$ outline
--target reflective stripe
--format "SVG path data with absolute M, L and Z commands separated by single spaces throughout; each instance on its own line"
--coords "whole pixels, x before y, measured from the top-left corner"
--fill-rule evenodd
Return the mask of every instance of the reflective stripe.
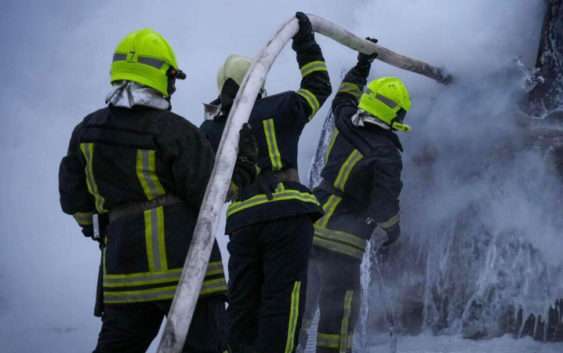
M 316 235 L 313 240 L 313 244 L 318 247 L 326 249 L 331 251 L 349 256 L 360 259 L 362 259 L 364 252 L 354 247 L 337 242 L 332 241 L 324 239 Z
M 297 94 L 303 97 L 307 102 L 311 109 L 311 113 L 309 117 L 310 120 L 316 113 L 319 109 L 320 108 L 320 104 L 318 100 L 314 94 L 310 91 L 306 89 L 298 89 Z
M 347 182 L 353 169 L 358 162 L 363 158 L 362 154 L 356 149 L 354 149 L 343 164 L 340 169 L 337 177 L 335 181 L 334 186 L 337 190 L 344 191 Z
M 339 353 L 346 353 L 349 344 L 351 348 L 351 339 L 350 330 L 353 296 L 353 290 L 348 290 L 345 294 L 343 312 L 343 316 L 341 324 L 340 337 L 341 338 L 340 343 L 340 348 Z
M 93 225 L 92 218 L 94 214 L 95 213 L 87 212 L 77 212 L 73 214 L 74 219 L 76 220 L 79 225 L 84 226 Z
M 155 68 L 159 69 L 166 63 L 165 61 L 149 57 L 144 56 L 141 56 L 137 57 L 137 62 L 154 67 Z M 127 61 L 128 56 L 127 54 L 115 53 L 113 56 L 113 61 Z
M 326 228 L 322 228 L 315 226 L 315 234 L 327 240 L 340 242 L 347 245 L 352 246 L 364 252 L 367 242 L 365 239 L 350 233 L 345 232 Z
M 89 193 L 94 196 L 96 209 L 100 214 L 108 211 L 104 207 L 105 200 L 99 192 L 98 187 L 96 183 L 93 170 L 94 143 L 81 143 L 80 148 L 85 159 L 86 163 L 85 171 L 87 186 Z
M 262 122 L 265 136 L 268 149 L 268 152 L 273 171 L 278 171 L 282 169 L 282 164 L 281 155 L 278 146 L 276 136 L 275 124 L 274 119 L 267 119 Z
M 152 200 L 166 193 L 160 182 L 156 172 L 156 154 L 154 150 L 144 150 L 138 149 L 137 154 L 136 171 L 138 179 L 148 200 Z
M 215 275 L 222 274 L 224 273 L 223 266 L 221 261 L 217 261 L 213 262 L 209 262 L 207 269 L 206 276 L 206 277 Z
M 126 303 L 141 302 L 162 300 L 171 299 L 174 297 L 176 289 L 176 285 L 159 288 L 156 288 L 140 290 L 128 291 L 104 291 L 104 303 L 111 304 L 122 303 Z
M 334 195 L 331 195 L 325 204 L 322 206 L 325 213 L 321 219 L 316 223 L 317 226 L 321 228 L 326 228 L 327 225 L 330 219 L 334 213 L 338 205 L 342 200 L 342 198 L 338 196 Z
M 202 287 L 200 293 L 201 296 L 215 294 L 225 292 L 227 289 L 227 285 L 225 280 L 223 277 L 221 278 L 210 280 L 205 280 L 202 285 Z
M 145 237 L 149 272 L 162 272 L 168 269 L 164 233 L 164 217 L 163 206 L 157 208 L 144 211 L 145 229 Z
M 331 136 L 330 141 L 325 154 L 325 165 L 328 160 L 330 156 L 330 154 L 333 148 L 335 142 L 339 133 L 339 130 L 335 128 L 332 133 Z
M 400 215 L 398 212 L 397 214 L 391 217 L 387 220 L 377 224 L 384 229 L 388 229 L 396 225 L 400 220 Z
M 359 85 L 353 83 L 347 82 L 343 82 L 340 87 L 338 93 L 347 93 L 352 95 L 357 98 L 361 97 L 362 91 Z
M 138 62 L 143 64 L 151 66 L 156 68 L 159 69 L 165 64 L 165 61 L 153 58 L 141 56 L 138 57 Z
M 236 213 L 252 207 L 272 202 L 285 201 L 295 200 L 314 204 L 319 206 L 319 203 L 315 196 L 311 194 L 306 192 L 302 192 L 295 190 L 288 190 L 280 192 L 276 192 L 272 194 L 273 198 L 272 200 L 269 200 L 266 195 L 262 194 L 257 195 L 243 201 L 238 201 L 231 203 L 228 209 L 227 216 L 231 216 Z
M 286 342 L 285 349 L 285 353 L 289 353 L 293 352 L 295 344 L 295 338 L 299 316 L 300 298 L 301 281 L 295 281 L 291 297 L 290 312 Z
M 169 282 L 178 281 L 180 277 L 182 269 L 174 269 L 163 272 L 123 274 L 106 274 L 103 279 L 103 287 L 125 287 L 149 285 Z
M 338 350 L 340 346 L 340 336 L 337 334 L 331 334 L 323 333 L 319 332 L 317 335 L 317 347 L 321 348 L 334 349 Z
M 302 77 L 305 77 L 314 72 L 321 71 L 328 71 L 327 68 L 326 63 L 323 61 L 314 61 L 305 65 L 300 69 Z
M 389 107 L 393 109 L 397 107 L 398 105 L 396 102 L 387 97 L 380 94 L 376 94 L 376 98 Z

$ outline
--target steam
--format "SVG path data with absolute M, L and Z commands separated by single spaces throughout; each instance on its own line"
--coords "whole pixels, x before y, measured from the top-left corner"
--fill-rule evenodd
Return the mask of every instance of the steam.
M 82 237 L 74 221 L 59 210 L 57 187 L 58 163 L 64 154 L 72 129 L 86 114 L 100 107 L 109 88 L 108 73 L 112 52 L 118 40 L 129 31 L 143 27 L 153 27 L 169 39 L 188 80 L 178 83 L 178 90 L 173 99 L 173 110 L 198 125 L 202 120 L 201 103 L 215 98 L 215 72 L 228 54 L 237 53 L 253 57 L 280 24 L 299 10 L 321 15 L 362 35 L 378 37 L 383 46 L 448 68 L 457 78 L 457 84 L 447 88 L 426 79 L 376 63 L 374 74 L 401 76 L 411 89 L 415 107 L 408 117 L 415 130 L 403 138 L 406 147 L 405 232 L 418 235 L 434 233 L 436 223 L 453 218 L 469 201 L 487 200 L 489 212 L 482 212 L 483 221 L 495 232 L 515 227 L 556 265 L 562 265 L 552 243 L 561 237 L 553 225 L 557 217 L 548 194 L 544 204 L 533 196 L 557 185 L 543 166 L 541 154 L 531 152 L 505 165 L 489 165 L 481 158 L 496 145 L 513 141 L 517 129 L 512 119 L 514 105 L 520 93 L 519 78 L 512 75 L 513 60 L 519 57 L 531 67 L 537 46 L 544 1 L 539 0 L 459 1 L 338 1 L 315 0 L 303 1 L 167 1 L 161 4 L 146 0 L 84 4 L 70 1 L 6 1 L 1 2 L 0 25 L 4 33 L 12 33 L 4 43 L 7 54 L 0 59 L 2 76 L 7 78 L 0 89 L 3 128 L 0 133 L 1 191 L 0 220 L 3 244 L 0 248 L 0 337 L 5 352 L 34 351 L 76 352 L 93 348 L 100 322 L 91 316 L 99 256 L 97 245 Z M 299 76 L 293 52 L 286 50 L 275 64 L 266 85 L 270 93 L 298 88 Z M 338 86 L 341 73 L 354 63 L 356 54 L 321 38 L 334 87 Z M 300 148 L 300 170 L 304 177 L 315 148 L 328 103 L 305 131 Z M 420 170 L 415 161 L 430 154 L 435 159 L 430 170 Z M 491 193 L 495 181 L 503 180 L 501 195 Z M 430 237 L 419 239 L 429 247 L 436 240 Z M 485 172 L 468 179 L 477 168 Z M 527 184 L 542 180 L 542 187 Z

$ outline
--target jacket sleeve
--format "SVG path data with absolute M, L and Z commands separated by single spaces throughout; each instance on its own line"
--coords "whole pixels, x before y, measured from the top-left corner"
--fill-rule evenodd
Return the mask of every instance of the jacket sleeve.
M 197 127 L 179 117 L 169 127 L 164 133 L 165 142 L 161 143 L 164 153 L 171 161 L 171 169 L 177 196 L 182 199 L 195 210 L 199 210 L 212 170 L 214 162 L 214 153 L 210 144 L 202 134 Z
M 327 69 L 320 46 L 315 41 L 314 36 L 311 36 L 301 41 L 294 39 L 292 46 L 297 54 L 297 59 L 302 76 L 300 88 L 296 93 L 300 98 L 298 101 L 307 118 L 307 123 L 314 116 L 326 100 L 330 95 L 332 90 L 330 80 Z
M 370 193 L 370 202 L 368 214 L 373 221 L 387 232 L 396 229 L 399 225 L 399 198 L 402 187 L 401 175 L 402 169 L 402 162 L 400 152 L 394 147 L 379 148 L 375 155 L 369 157 L 369 162 L 372 172 L 372 187 Z
M 336 95 L 333 101 L 332 108 L 334 114 L 339 115 L 340 110 L 345 107 L 351 106 L 355 108 L 357 107 L 359 100 L 368 77 L 371 65 L 370 63 L 359 61 L 353 68 L 349 70 L 340 86 Z
M 92 227 L 92 215 L 96 212 L 94 200 L 88 190 L 85 172 L 85 162 L 80 149 L 79 136 L 81 128 L 81 123 L 73 131 L 66 156 L 62 159 L 59 169 L 59 186 L 60 202 L 63 212 L 72 215 L 78 223 L 84 230 Z

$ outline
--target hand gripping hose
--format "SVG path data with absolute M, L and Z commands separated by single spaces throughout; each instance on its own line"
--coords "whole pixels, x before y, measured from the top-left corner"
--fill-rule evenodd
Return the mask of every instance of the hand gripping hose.
M 178 353 L 182 350 L 205 275 L 218 224 L 218 220 L 222 212 L 237 156 L 239 132 L 243 124 L 248 120 L 259 92 L 272 65 L 281 51 L 297 32 L 299 26 L 296 18 L 292 18 L 281 26 L 272 39 L 259 53 L 245 77 L 236 97 L 225 127 L 213 169 L 200 210 L 189 251 L 185 261 L 181 277 L 167 319 L 165 328 L 157 353 Z M 390 50 L 358 37 L 335 24 L 317 16 L 309 15 L 314 31 L 329 37 L 352 49 L 366 53 L 379 52 L 378 59 L 394 66 L 424 75 L 445 84 L 450 81 L 450 77 L 440 69 L 425 63 L 395 53 Z

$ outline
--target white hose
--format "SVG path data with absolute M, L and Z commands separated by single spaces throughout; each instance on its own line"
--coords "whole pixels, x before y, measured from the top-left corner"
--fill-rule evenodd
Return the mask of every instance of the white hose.
M 240 88 L 233 105 L 225 127 L 213 169 L 200 210 L 193 237 L 174 299 L 171 306 L 161 341 L 157 353 L 178 353 L 182 350 L 203 282 L 218 226 L 220 214 L 224 212 L 224 206 L 238 152 L 239 131 L 248 120 L 259 92 L 272 65 L 281 51 L 297 32 L 299 28 L 297 18 L 290 18 L 276 33 L 273 38 L 255 59 Z M 427 64 L 401 56 L 389 50 L 357 37 L 344 29 L 322 18 L 313 15 L 309 15 L 314 31 L 321 33 L 353 49 L 368 53 L 378 51 L 380 60 L 405 69 L 418 72 L 442 82 L 446 82 L 447 75 Z

